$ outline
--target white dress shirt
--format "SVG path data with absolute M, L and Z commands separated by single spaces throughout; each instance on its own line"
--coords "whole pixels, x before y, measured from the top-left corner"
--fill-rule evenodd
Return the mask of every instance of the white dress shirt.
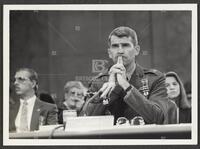
M 30 130 L 30 127 L 32 115 L 34 105 L 35 103 L 36 97 L 34 94 L 34 96 L 28 99 L 27 98 L 27 102 L 28 106 L 27 104 L 28 111 L 28 115 L 27 113 L 28 119 L 28 130 Z M 21 131 L 19 129 L 20 125 L 20 121 L 22 109 L 23 104 L 24 100 L 22 99 L 20 99 L 20 105 L 18 113 L 15 121 L 16 131 L 19 132 Z

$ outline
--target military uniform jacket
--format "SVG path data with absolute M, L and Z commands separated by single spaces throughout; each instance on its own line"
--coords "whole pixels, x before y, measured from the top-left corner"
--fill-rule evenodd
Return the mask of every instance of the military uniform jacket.
M 129 81 L 133 88 L 124 96 L 124 91 L 118 84 L 114 89 L 110 95 L 110 100 L 108 105 L 103 104 L 100 99 L 96 99 L 88 105 L 86 112 L 87 115 L 101 115 L 110 114 L 115 116 L 115 122 L 118 117 L 125 117 L 130 120 L 137 116 L 142 116 L 146 124 L 167 124 L 169 117 L 168 115 L 169 111 L 167 110 L 176 111 L 174 107 L 169 107 L 166 89 L 165 84 L 165 80 L 164 75 L 160 72 L 156 70 L 142 68 L 142 67 L 136 64 L 136 68 Z M 101 88 L 102 84 L 108 80 L 108 72 L 99 76 L 93 81 L 89 90 L 93 92 L 97 91 Z

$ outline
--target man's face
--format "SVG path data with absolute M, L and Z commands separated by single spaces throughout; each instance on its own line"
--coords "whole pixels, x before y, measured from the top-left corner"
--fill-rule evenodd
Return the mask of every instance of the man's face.
M 108 50 L 109 57 L 113 60 L 114 63 L 117 63 L 117 60 L 118 56 L 122 56 L 123 62 L 124 65 L 126 66 L 134 62 L 135 62 L 135 56 L 137 56 L 138 55 L 140 50 L 139 46 L 134 46 L 132 42 L 132 38 L 130 37 L 122 37 L 120 38 L 116 36 L 111 36 L 111 45 L 109 49 Z
M 180 85 L 179 84 L 174 77 L 166 77 L 166 83 L 167 93 L 170 99 L 171 98 L 172 99 L 178 97 L 180 93 Z
M 65 93 L 64 98 L 65 96 L 65 101 L 66 101 L 68 105 L 71 109 L 79 111 L 82 107 L 84 103 L 84 94 L 82 90 L 78 88 L 74 87 L 72 88 L 67 92 Z
M 29 77 L 30 76 L 29 72 L 25 71 L 18 71 L 17 73 L 16 71 L 15 77 L 14 75 L 15 80 L 14 84 L 16 93 L 17 95 L 24 96 L 28 95 L 29 93 L 34 91 L 35 82 L 30 80 Z

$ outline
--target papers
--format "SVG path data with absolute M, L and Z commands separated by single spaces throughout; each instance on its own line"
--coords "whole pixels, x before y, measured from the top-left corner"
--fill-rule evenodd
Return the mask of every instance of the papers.
M 65 131 L 80 131 L 97 130 L 104 129 L 113 127 L 114 123 L 114 117 L 109 115 L 110 116 L 92 116 L 76 117 L 71 117 L 67 118 L 66 124 L 65 127 Z

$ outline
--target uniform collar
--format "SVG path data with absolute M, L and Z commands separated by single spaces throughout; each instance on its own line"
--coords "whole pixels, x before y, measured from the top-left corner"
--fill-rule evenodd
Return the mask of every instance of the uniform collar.
M 136 68 L 136 64 L 133 66 L 135 67 L 130 70 L 129 69 L 129 73 L 126 73 L 126 76 L 128 80 L 130 80 L 132 75 L 133 75 L 134 72 Z
M 137 76 L 141 78 L 145 77 L 144 76 L 144 70 L 140 65 L 136 63 L 136 66 L 135 71 L 134 71 L 132 76 Z

